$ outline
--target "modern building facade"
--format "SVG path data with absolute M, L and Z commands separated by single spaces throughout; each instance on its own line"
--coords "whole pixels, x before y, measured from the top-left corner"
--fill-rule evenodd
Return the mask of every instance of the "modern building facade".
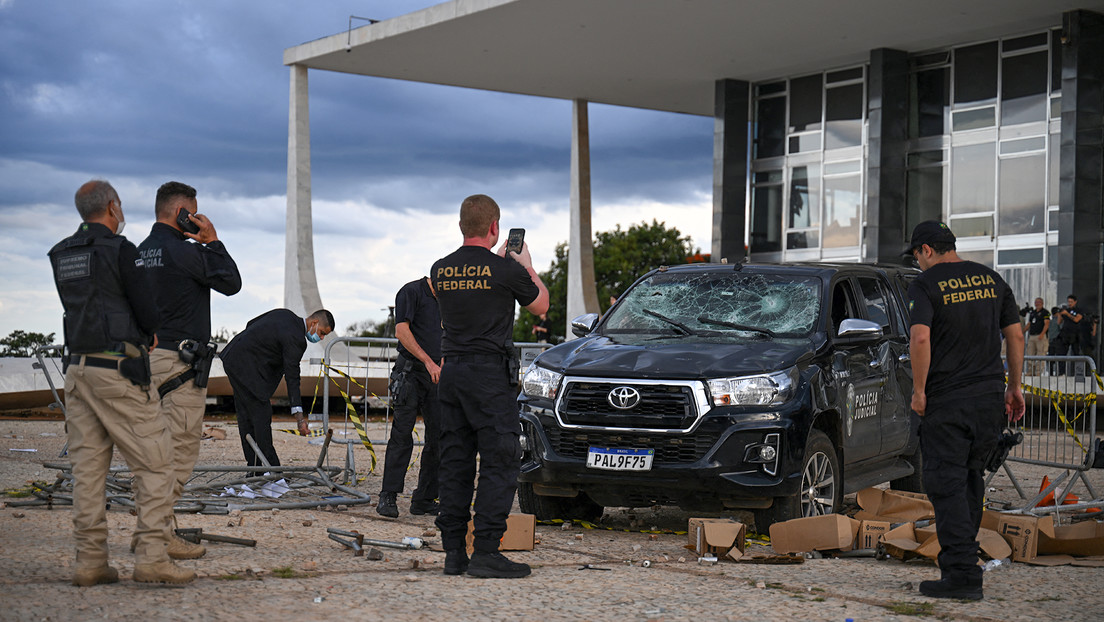
M 305 67 L 574 100 L 573 167 L 572 223 L 590 224 L 575 213 L 589 210 L 589 178 L 578 162 L 588 163 L 585 105 L 589 101 L 715 117 L 712 259 L 896 262 L 913 225 L 925 219 L 945 219 L 957 234 L 961 255 L 994 267 L 1009 279 L 1020 301 L 1042 296 L 1050 306 L 1073 291 L 1086 309 L 1101 310 L 1104 222 L 1104 0 L 931 0 L 922 3 L 863 0 L 773 2 L 714 0 L 456 0 L 288 49 L 284 61 L 293 69 L 292 118 L 300 123 L 299 156 L 289 150 L 289 211 L 295 208 L 292 187 L 303 197 L 303 114 L 296 115 L 296 105 L 305 110 Z M 568 313 L 587 311 L 579 293 Z M 590 232 L 572 230 L 572 242 L 590 239 Z

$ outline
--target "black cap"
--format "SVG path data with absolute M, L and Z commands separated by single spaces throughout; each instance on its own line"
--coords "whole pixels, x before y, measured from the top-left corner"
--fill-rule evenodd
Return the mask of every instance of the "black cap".
M 903 255 L 911 255 L 915 249 L 925 244 L 930 245 L 934 243 L 954 243 L 956 238 L 947 225 L 943 222 L 931 220 L 919 223 L 913 230 L 909 246 L 903 251 Z

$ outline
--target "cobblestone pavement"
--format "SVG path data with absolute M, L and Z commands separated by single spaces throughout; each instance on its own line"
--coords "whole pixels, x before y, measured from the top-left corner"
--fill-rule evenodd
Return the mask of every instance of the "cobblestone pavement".
M 0 620 L 175 620 L 362 619 L 379 615 L 391 620 L 507 620 L 906 620 L 921 615 L 954 620 L 1093 620 L 1104 607 L 1104 569 L 1065 567 L 1048 568 L 1016 564 L 988 575 L 983 602 L 935 601 L 916 592 L 918 581 L 938 576 L 934 564 L 866 559 L 814 559 L 798 565 L 777 566 L 724 563 L 704 567 L 684 546 L 686 535 L 641 533 L 639 529 L 685 530 L 688 514 L 672 509 L 608 510 L 598 530 L 538 524 L 536 549 L 507 555 L 533 565 L 533 576 L 515 581 L 443 576 L 443 556 L 431 517 L 409 515 L 407 507 L 416 469 L 411 470 L 397 520 L 380 518 L 368 505 L 341 510 L 246 511 L 235 515 L 177 515 L 181 527 L 202 527 L 205 532 L 257 540 L 256 548 L 207 543 L 207 557 L 181 563 L 199 573 L 193 585 L 168 588 L 132 583 L 133 556 L 126 550 L 135 520 L 125 508 L 109 511 L 111 552 L 121 583 L 79 589 L 69 584 L 73 560 L 70 508 L 0 508 Z M 62 422 L 0 421 L 0 490 L 19 488 L 31 480 L 52 481 L 56 472 L 41 465 L 55 460 L 65 440 Z M 326 537 L 326 527 L 358 531 L 371 538 L 397 540 L 407 536 L 423 537 L 430 548 L 414 551 L 382 549 L 382 561 L 358 557 Z M 242 460 L 235 427 L 225 423 L 213 423 L 230 433 L 227 441 L 203 441 L 200 464 L 238 464 Z M 319 448 L 303 439 L 280 433 L 275 446 L 285 464 L 314 463 Z M 357 486 L 375 497 L 381 481 L 380 467 Z M 356 446 L 357 467 L 364 471 L 370 463 L 366 449 Z M 998 479 L 990 496 L 1015 494 Z M 383 424 L 371 423 L 369 437 L 384 438 Z M 1104 488 L 1100 475 L 1094 474 L 1093 486 Z M 609 570 L 578 569 L 586 563 Z M 342 446 L 331 455 L 344 458 Z M 750 523 L 750 514 L 735 517 Z

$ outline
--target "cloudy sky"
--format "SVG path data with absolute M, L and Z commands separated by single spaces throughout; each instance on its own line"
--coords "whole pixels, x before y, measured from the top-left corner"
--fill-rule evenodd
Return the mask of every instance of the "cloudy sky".
M 350 14 L 383 20 L 437 4 L 432 0 L 240 0 L 232 2 L 213 0 L 0 0 L 0 337 L 16 329 L 61 335 L 61 312 L 45 252 L 80 223 L 71 198 L 79 185 L 91 178 L 106 178 L 119 190 L 127 220 L 125 235 L 137 244 L 150 232 L 156 187 L 168 180 L 184 181 L 199 189 L 199 210 L 209 216 L 243 274 L 244 289 L 232 299 L 213 294 L 213 327 L 239 331 L 251 317 L 283 305 L 283 283 L 289 69 L 282 64 L 283 49 L 346 30 Z M 555 245 L 568 239 L 569 168 L 571 111 L 569 102 L 314 71 L 309 75 L 315 255 L 322 300 L 343 327 L 362 320 L 383 320 L 399 286 L 424 274 L 434 260 L 459 246 L 458 208 L 461 198 L 480 191 L 495 197 L 504 210 L 502 227 L 525 227 L 536 267 L 543 271 L 551 264 Z M 677 228 L 708 252 L 710 231 L 712 119 L 590 105 L 593 223 L 595 232 L 657 219 Z

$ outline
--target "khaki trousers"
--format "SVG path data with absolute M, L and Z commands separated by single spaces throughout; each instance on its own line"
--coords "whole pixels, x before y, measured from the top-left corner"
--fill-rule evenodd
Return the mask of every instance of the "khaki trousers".
M 172 439 L 170 475 L 173 480 L 173 503 L 181 497 L 184 486 L 190 478 L 199 453 L 205 409 L 206 388 L 196 387 L 193 381 L 189 380 L 166 395 L 160 402 L 160 413 L 169 426 Z M 151 392 L 157 400 L 157 388 L 166 381 L 190 369 L 190 365 L 181 361 L 176 351 L 157 348 L 150 355 L 151 375 L 152 379 Z
M 112 461 L 113 447 L 118 448 L 134 477 L 137 523 L 135 534 L 137 564 L 152 564 L 168 560 L 167 549 L 171 532 L 172 494 L 169 472 L 170 433 L 158 410 L 157 403 L 150 394 L 121 376 L 116 370 L 87 366 L 83 363 L 69 365 L 65 381 L 67 427 L 74 478 L 74 535 L 78 568 L 102 567 L 108 560 L 105 481 Z
M 1038 335 L 1025 334 L 1025 356 L 1043 356 L 1047 355 L 1049 348 L 1049 341 L 1045 333 L 1041 333 Z M 1044 363 L 1039 361 L 1029 361 L 1025 363 L 1026 375 L 1041 375 Z

